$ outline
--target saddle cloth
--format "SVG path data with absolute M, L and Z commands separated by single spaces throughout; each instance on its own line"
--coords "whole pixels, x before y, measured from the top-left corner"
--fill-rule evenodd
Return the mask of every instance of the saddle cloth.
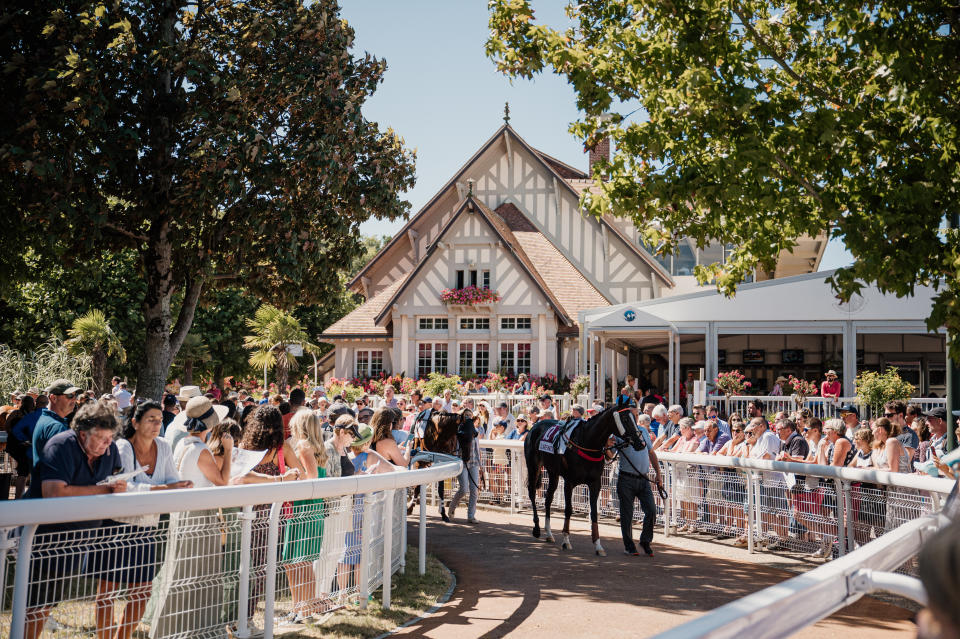
M 572 419 L 565 422 L 558 422 L 548 427 L 539 443 L 539 451 L 552 454 L 564 454 L 567 442 L 575 429 L 583 421 L 579 419 Z

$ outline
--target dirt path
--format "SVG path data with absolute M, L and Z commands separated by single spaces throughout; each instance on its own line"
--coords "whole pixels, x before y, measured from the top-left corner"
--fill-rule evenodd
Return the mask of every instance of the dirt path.
M 675 626 L 730 601 L 791 577 L 791 573 L 761 565 L 720 558 L 655 542 L 655 558 L 623 556 L 618 529 L 601 525 L 601 533 L 608 558 L 595 557 L 585 522 L 572 523 L 574 552 L 566 552 L 530 537 L 530 516 L 480 511 L 478 526 L 459 523 L 444 525 L 435 516 L 428 520 L 428 548 L 456 574 L 457 587 L 450 601 L 430 617 L 402 630 L 399 635 L 413 637 L 455 638 L 532 637 L 646 637 Z M 912 613 L 891 604 L 865 598 L 796 636 L 809 638 L 838 637 L 855 632 L 857 639 L 914 637 Z M 412 517 L 408 536 L 415 545 L 417 527 Z

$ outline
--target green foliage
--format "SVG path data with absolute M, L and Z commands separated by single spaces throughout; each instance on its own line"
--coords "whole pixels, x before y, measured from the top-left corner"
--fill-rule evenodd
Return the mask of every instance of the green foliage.
M 875 413 L 880 412 L 884 404 L 890 401 L 899 400 L 906 402 L 914 395 L 916 388 L 911 384 L 903 380 L 899 375 L 896 367 L 889 367 L 883 374 L 872 371 L 865 371 L 857 375 L 855 382 L 856 395 L 860 404 L 870 407 Z
M 91 357 L 84 355 L 73 355 L 59 339 L 53 338 L 31 350 L 18 351 L 0 343 L 0 396 L 7 397 L 15 390 L 25 391 L 31 387 L 43 389 L 55 380 L 61 378 L 68 379 L 81 388 L 90 387 Z
M 351 404 L 364 395 L 366 392 L 363 387 L 354 385 L 349 383 L 345 380 L 331 380 L 331 383 L 327 385 L 326 389 L 328 397 L 333 397 L 337 395 L 342 395 L 346 403 Z
M 434 372 L 429 374 L 426 380 L 424 380 L 423 387 L 424 394 L 433 397 L 442 396 L 444 390 L 451 390 L 454 395 L 458 395 L 460 391 L 461 381 L 461 377 L 456 375 L 447 375 L 443 373 Z
M 593 165 L 598 189 L 583 191 L 582 205 L 594 215 L 610 214 L 633 219 L 647 245 L 665 255 L 674 251 L 680 238 L 690 238 L 699 248 L 716 241 L 734 246 L 726 263 L 697 266 L 700 282 L 712 281 L 727 294 L 756 269 L 771 271 L 780 254 L 804 238 L 828 235 L 842 240 L 856 261 L 831 277 L 837 293 L 846 300 L 869 282 L 903 297 L 924 283 L 941 289 L 928 323 L 933 327 L 945 325 L 952 337 L 960 337 L 960 231 L 939 231 L 945 214 L 954 217 L 960 206 L 960 110 L 956 109 L 960 51 L 955 8 L 944 3 L 868 4 L 846 0 L 766 2 L 762 0 L 663 2 L 659 0 L 602 0 L 568 5 L 569 27 L 557 29 L 536 22 L 530 0 L 490 0 L 488 54 L 506 76 L 528 78 L 549 69 L 571 82 L 582 116 L 570 130 L 589 147 L 608 136 L 616 149 L 610 161 Z
M 0 281 L 7 289 L 31 272 L 23 248 L 31 246 L 41 269 L 63 260 L 76 264 L 109 248 L 134 250 L 143 268 L 144 351 L 138 388 L 147 396 L 158 396 L 168 367 L 192 323 L 203 290 L 240 283 L 255 297 L 287 308 L 321 301 L 340 290 L 340 274 L 362 250 L 358 225 L 372 217 L 395 220 L 409 210 L 399 194 L 414 184 L 413 156 L 396 133 L 364 118 L 361 107 L 382 80 L 387 64 L 369 54 L 353 57 L 354 32 L 340 17 L 336 0 L 217 1 L 204 3 L 149 0 L 77 1 L 67 8 L 53 0 L 4 5 L 0 12 L 0 65 L 5 71 L 0 129 L 0 189 L 4 194 Z
M 247 320 L 247 324 L 252 333 L 244 338 L 244 346 L 250 350 L 249 364 L 258 369 L 277 369 L 277 381 L 282 392 L 288 382 L 288 371 L 298 369 L 297 358 L 287 350 L 290 345 L 299 345 L 305 353 L 317 352 L 318 346 L 310 341 L 308 334 L 304 331 L 300 323 L 294 316 L 268 304 L 263 304 L 256 312 L 252 319 Z
M 108 386 L 107 360 L 112 359 L 121 363 L 126 361 L 126 351 L 101 310 L 95 309 L 76 319 L 68 331 L 69 339 L 64 344 L 71 355 L 78 356 L 89 356 L 91 362 L 94 391 L 99 394 L 106 391 Z

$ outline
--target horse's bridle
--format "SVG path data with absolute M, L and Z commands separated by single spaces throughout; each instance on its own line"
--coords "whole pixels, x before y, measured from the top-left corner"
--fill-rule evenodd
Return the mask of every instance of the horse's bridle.
M 568 445 L 572 446 L 580 456 L 589 461 L 597 462 L 602 461 L 606 462 L 604 454 L 610 450 L 615 450 L 619 451 L 626 443 L 619 445 L 608 446 L 597 449 L 592 449 L 584 447 L 571 440 L 566 434 L 564 429 L 562 436 Z M 615 423 L 622 439 L 626 440 L 626 430 L 621 422 L 620 412 L 629 411 L 630 407 L 628 406 L 618 410 L 615 410 L 613 414 Z M 640 439 L 641 451 L 645 445 L 641 435 Z M 589 456 L 585 453 L 599 453 L 599 456 Z

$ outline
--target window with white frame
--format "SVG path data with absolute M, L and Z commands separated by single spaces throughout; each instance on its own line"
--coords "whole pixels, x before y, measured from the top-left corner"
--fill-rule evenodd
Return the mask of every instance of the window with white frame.
M 418 343 L 417 376 L 424 376 L 432 372 L 446 373 L 448 368 L 448 345 L 445 343 Z
M 439 330 L 448 330 L 448 318 L 444 317 L 420 317 L 418 320 L 418 330 L 422 331 Z
M 459 326 L 460 330 L 490 330 L 490 319 L 483 317 L 462 317 L 459 321 Z
M 364 349 L 356 351 L 355 373 L 357 377 L 375 377 L 383 373 L 383 350 L 377 349 L 370 350 Z
M 461 269 L 456 271 L 456 280 L 455 287 L 461 289 L 470 286 L 489 289 L 491 285 L 490 269 Z
M 463 344 L 459 344 L 459 355 L 458 359 L 459 367 L 458 371 L 461 376 L 485 375 L 489 370 L 490 361 L 489 356 L 489 344 L 483 343 L 475 343 Z
M 501 330 L 531 330 L 531 317 L 500 317 L 500 326 Z
M 531 372 L 531 345 L 528 343 L 501 343 L 500 348 L 500 368 L 509 374 L 517 375 L 524 373 L 529 375 Z

